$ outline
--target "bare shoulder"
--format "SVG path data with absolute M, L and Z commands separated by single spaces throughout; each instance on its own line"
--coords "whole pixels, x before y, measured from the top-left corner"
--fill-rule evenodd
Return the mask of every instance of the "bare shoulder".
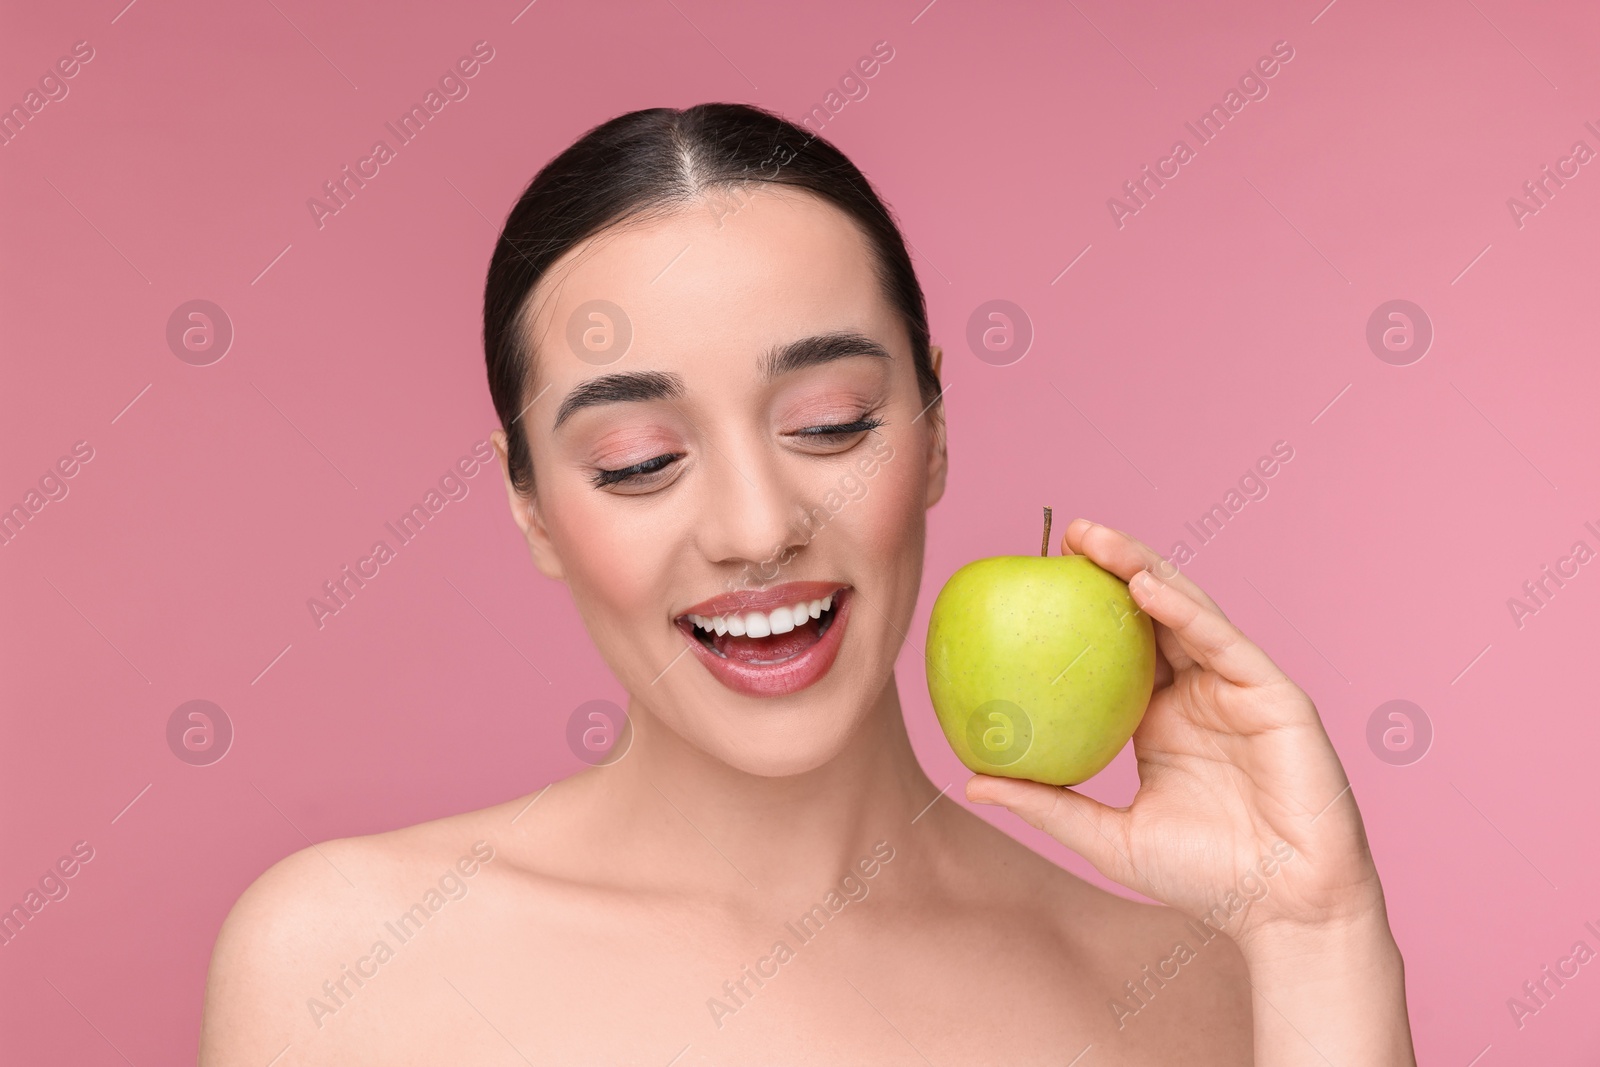
M 1237 913 L 1220 908 L 1202 922 L 1167 906 L 1130 899 L 1086 881 L 973 815 L 980 841 L 968 847 L 983 859 L 996 892 L 1018 902 L 1030 927 L 1047 933 L 1083 979 L 1073 998 L 1089 1007 L 1089 1020 L 1109 1045 L 1121 1048 L 1125 1062 L 1142 1062 L 1182 1046 L 1186 1063 L 1251 1063 L 1253 1020 L 1247 964 L 1228 931 L 1237 926 Z
M 1089 905 L 1080 917 L 1062 916 L 1072 935 L 1094 954 L 1099 982 L 1105 991 L 1100 1003 L 1111 1034 L 1126 1045 L 1155 1051 L 1185 1048 L 1185 1063 L 1252 1063 L 1253 1019 L 1247 964 L 1224 924 L 1204 923 L 1167 906 L 1130 900 L 1089 885 Z
M 201 1067 L 269 1063 L 289 1046 L 298 1048 L 297 1063 L 336 1062 L 343 1049 L 325 1031 L 325 1018 L 345 1006 L 381 963 L 370 950 L 381 942 L 389 947 L 465 892 L 486 864 L 492 864 L 496 851 L 484 832 L 498 808 L 488 808 L 372 835 L 331 840 L 302 849 L 273 864 L 243 892 L 222 924 L 212 954 L 207 981 L 199 1060 Z M 366 1026 L 346 1025 L 334 1029 L 346 1039 L 360 1039 Z

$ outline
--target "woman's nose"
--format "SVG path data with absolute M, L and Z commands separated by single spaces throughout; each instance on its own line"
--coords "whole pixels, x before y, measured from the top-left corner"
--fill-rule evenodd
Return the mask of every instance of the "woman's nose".
M 712 452 L 701 467 L 706 474 L 706 502 L 699 523 L 699 544 L 707 560 L 716 564 L 742 565 L 748 570 L 753 569 L 759 583 L 774 580 L 778 567 L 792 559 L 793 551 L 805 543 L 805 505 L 795 488 L 787 483 L 775 462 L 746 456 L 737 458 Z

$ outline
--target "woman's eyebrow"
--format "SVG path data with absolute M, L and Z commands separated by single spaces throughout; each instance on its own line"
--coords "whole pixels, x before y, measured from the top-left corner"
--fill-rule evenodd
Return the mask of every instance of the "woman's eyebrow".
M 559 428 L 567 419 L 583 408 L 609 403 L 681 398 L 686 393 L 682 376 L 671 372 L 642 371 L 609 374 L 586 380 L 566 395 L 558 409 L 553 428 Z M 759 374 L 765 382 L 790 372 L 847 357 L 864 356 L 891 359 L 891 353 L 881 344 L 862 334 L 847 330 L 802 338 L 771 349 L 761 358 Z
M 862 355 L 888 359 L 893 357 L 884 346 L 864 335 L 850 331 L 839 331 L 832 333 L 810 336 L 773 348 L 762 358 L 759 372 L 763 381 L 769 382 L 786 373 L 838 359 Z
M 586 380 L 566 395 L 558 410 L 553 428 L 559 428 L 564 421 L 583 408 L 608 403 L 680 398 L 686 393 L 682 376 L 670 372 L 640 371 L 609 374 Z

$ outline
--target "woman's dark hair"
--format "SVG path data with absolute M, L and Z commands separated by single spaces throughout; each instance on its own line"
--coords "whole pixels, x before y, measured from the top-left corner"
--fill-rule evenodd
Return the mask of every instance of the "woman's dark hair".
M 706 103 L 685 109 L 653 108 L 625 113 L 591 129 L 538 172 L 510 212 L 490 261 L 484 295 L 484 340 L 489 386 L 507 441 L 509 467 L 514 486 L 526 496 L 534 490 L 528 437 L 519 425 L 532 375 L 532 356 L 523 319 L 529 295 L 554 262 L 574 246 L 613 225 L 693 203 L 709 191 L 762 183 L 806 189 L 844 211 L 865 233 L 875 253 L 877 272 L 889 301 L 905 322 L 922 400 L 934 405 L 941 389 L 931 364 L 925 299 L 897 225 L 863 174 L 834 145 L 766 110 L 742 104 Z

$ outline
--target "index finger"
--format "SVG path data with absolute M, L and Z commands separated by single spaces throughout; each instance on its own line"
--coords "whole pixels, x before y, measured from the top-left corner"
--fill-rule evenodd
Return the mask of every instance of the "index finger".
M 1264 687 L 1286 680 L 1286 675 L 1268 655 L 1216 609 L 1202 605 L 1172 582 L 1166 581 L 1143 568 L 1131 578 L 1129 586 L 1141 608 L 1155 620 L 1167 626 L 1194 660 L 1201 666 L 1240 686 Z
M 1122 531 L 1107 527 L 1084 518 L 1076 518 L 1067 528 L 1062 537 L 1062 552 L 1086 555 L 1125 581 L 1129 581 L 1138 571 L 1147 569 L 1168 584 L 1182 590 L 1185 594 L 1226 618 L 1220 606 L 1191 579 L 1152 548 Z

